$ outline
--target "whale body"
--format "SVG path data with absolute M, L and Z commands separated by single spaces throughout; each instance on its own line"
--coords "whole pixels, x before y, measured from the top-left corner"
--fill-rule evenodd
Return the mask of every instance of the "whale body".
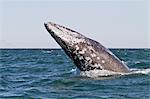
M 44 23 L 45 26 L 47 30 L 50 34 L 62 48 L 65 52 L 71 59 L 77 67 L 78 69 L 82 71 L 99 70 L 105 70 L 122 73 L 127 73 L 129 72 L 129 68 L 117 57 L 108 49 L 98 42 L 87 37 L 75 31 L 65 27 L 51 22 L 46 22 L 48 23 Z

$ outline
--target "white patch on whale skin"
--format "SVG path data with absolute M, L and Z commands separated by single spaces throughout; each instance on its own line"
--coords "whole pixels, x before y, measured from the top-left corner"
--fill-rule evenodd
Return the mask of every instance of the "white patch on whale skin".
M 102 63 L 105 63 L 104 59 L 103 61 L 102 59 Z
M 84 53 L 88 50 L 85 48 L 84 48 L 80 51 L 79 50 L 79 54 L 86 54 Z
M 83 57 L 83 56 L 79 56 L 79 60 L 85 59 Z
M 82 50 L 78 52 L 80 53 L 78 54 L 82 54 L 86 53 Z
M 103 69 L 103 66 L 100 64 L 95 63 L 95 64 L 91 66 L 94 67 L 99 68 L 100 66 L 100 69 Z
M 100 60 L 100 57 L 97 57 L 97 60 Z
M 92 46 L 88 46 L 88 49 L 94 51 L 93 47 Z
M 90 57 L 86 57 L 84 58 L 88 61 L 92 59 Z
M 92 52 L 91 57 L 96 57 L 96 55 L 97 54 L 93 53 Z
M 77 51 L 78 49 L 79 51 L 79 46 L 77 45 L 75 45 Z
M 81 49 L 85 52 L 88 50 L 85 48 Z

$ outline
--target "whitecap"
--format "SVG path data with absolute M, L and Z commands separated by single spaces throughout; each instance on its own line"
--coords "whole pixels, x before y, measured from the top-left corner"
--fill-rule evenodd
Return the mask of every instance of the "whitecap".
M 50 53 L 54 50 L 49 50 L 51 51 L 42 51 L 42 53 Z
M 133 63 L 137 64 L 142 63 L 140 61 L 136 61 Z
M 76 72 L 76 69 L 71 69 L 70 72 Z
M 69 72 L 76 75 L 80 74 L 80 70 L 78 68 L 74 68 L 69 71 Z

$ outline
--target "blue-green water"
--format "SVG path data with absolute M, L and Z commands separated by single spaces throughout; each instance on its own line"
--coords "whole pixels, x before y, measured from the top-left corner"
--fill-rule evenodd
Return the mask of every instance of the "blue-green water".
M 95 79 L 83 77 L 75 70 L 75 66 L 69 58 L 65 54 L 63 50 L 59 49 L 16 49 L 18 50 L 12 49 L 1 49 L 0 52 L 0 99 L 28 99 L 32 98 L 39 99 L 46 99 L 57 98 L 66 99 L 71 98 L 69 99 L 75 98 L 80 99 L 89 98 L 96 99 L 94 98 L 103 99 L 150 99 L 150 77 L 149 73 L 147 74 L 135 74 L 105 79 Z M 145 69 L 150 68 L 150 49 L 111 49 L 111 51 L 127 64 L 129 68 L 140 69 Z

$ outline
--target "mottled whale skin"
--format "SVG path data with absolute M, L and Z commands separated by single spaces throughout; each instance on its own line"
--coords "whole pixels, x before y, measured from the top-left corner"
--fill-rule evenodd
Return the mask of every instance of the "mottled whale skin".
M 121 61 L 110 51 L 98 42 L 86 37 L 83 35 L 75 31 L 60 25 L 50 22 L 44 24 L 47 30 L 56 41 L 62 48 L 65 52 L 73 61 L 76 66 L 82 71 L 98 70 L 106 70 L 116 72 L 124 73 L 128 73 L 129 72 L 129 68 Z

